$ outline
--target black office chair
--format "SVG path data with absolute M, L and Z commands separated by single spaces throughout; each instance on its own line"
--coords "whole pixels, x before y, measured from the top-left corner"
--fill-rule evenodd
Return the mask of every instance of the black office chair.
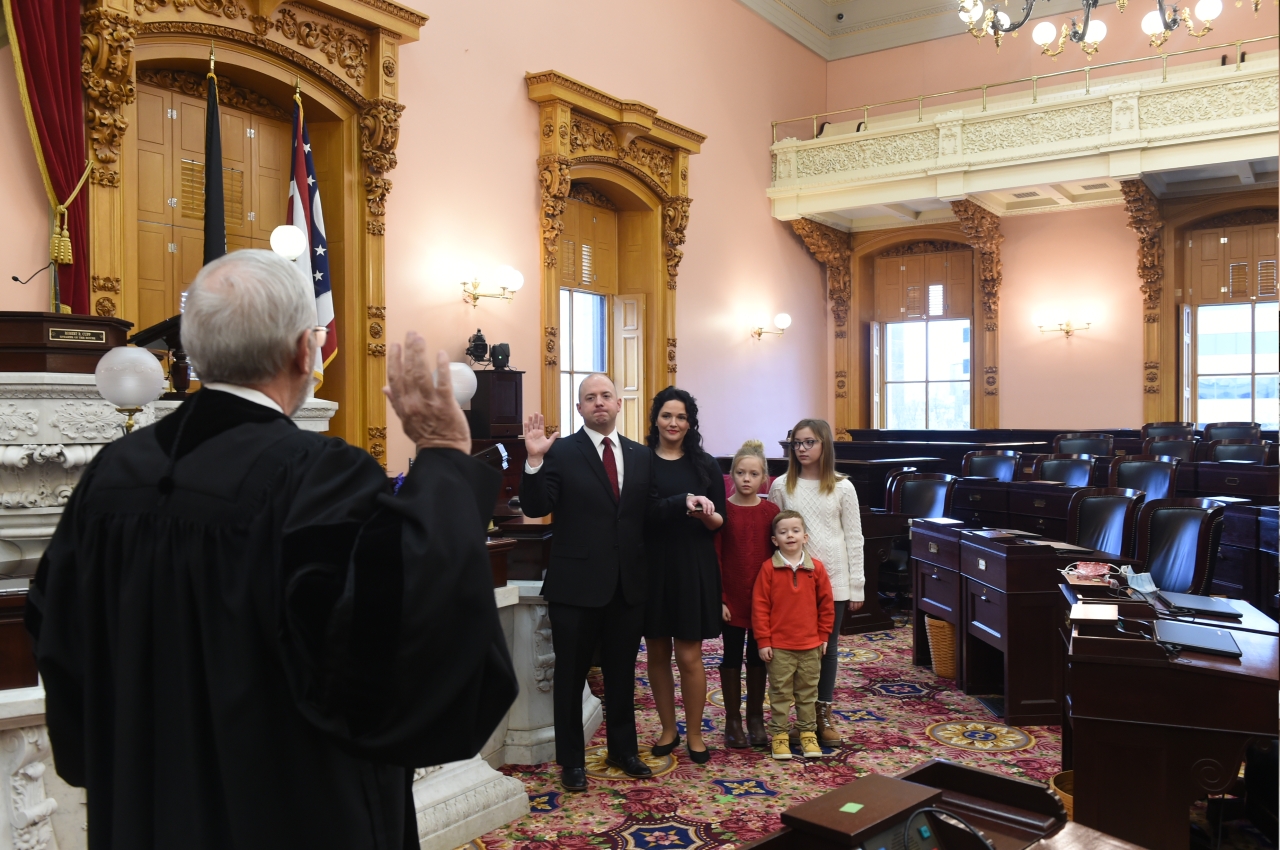
M 1220 422 L 1205 424 L 1202 440 L 1207 441 L 1230 439 L 1244 439 L 1261 440 L 1261 427 L 1258 423 L 1246 422 Z
M 1146 501 L 1139 514 L 1135 558 L 1143 563 L 1158 588 L 1174 592 L 1205 594 L 1212 582 L 1223 519 L 1224 505 L 1211 499 L 1181 498 Z
M 887 483 L 886 498 L 886 507 L 890 512 L 907 514 L 914 517 L 936 518 L 945 516 L 950 513 L 954 488 L 957 477 L 946 473 L 909 473 L 905 472 L 891 477 Z
M 961 475 L 965 477 L 973 476 L 994 478 L 1001 482 L 1012 482 L 1021 464 L 1021 453 L 1007 450 L 980 450 L 966 453 L 962 461 Z
M 1134 534 L 1138 512 L 1146 497 L 1141 491 L 1125 488 L 1103 488 L 1091 487 L 1078 490 L 1071 497 L 1068 508 L 1067 542 L 1118 556 L 1132 555 Z
M 1090 454 L 1051 454 L 1037 456 L 1033 462 L 1033 480 L 1059 481 L 1069 486 L 1086 486 L 1090 483 L 1094 459 Z
M 1082 454 L 1108 456 L 1113 454 L 1114 440 L 1113 435 L 1103 433 L 1083 432 L 1058 434 L 1054 440 L 1053 450 L 1054 454 Z
M 1268 446 L 1256 440 L 1250 439 L 1215 439 L 1203 445 L 1204 460 L 1213 461 L 1241 461 L 1260 464 L 1265 464 L 1269 450 Z
M 1144 424 L 1141 430 L 1141 438 L 1146 439 L 1160 437 L 1173 437 L 1191 439 L 1195 437 L 1196 428 L 1194 422 L 1157 422 Z
M 1144 455 L 1116 457 L 1110 464 L 1108 480 L 1109 486 L 1113 488 L 1127 488 L 1142 491 L 1148 499 L 1162 499 L 1174 496 L 1176 489 L 1177 459 Z
M 946 516 L 950 513 L 957 477 L 949 474 L 899 471 L 891 475 L 886 482 L 885 505 L 889 512 L 908 514 L 912 516 L 933 518 Z M 898 605 L 903 605 L 903 597 L 909 595 L 911 590 L 910 551 L 909 538 L 902 537 L 895 540 L 888 555 L 879 567 L 879 590 L 886 600 Z
M 1142 452 L 1144 456 L 1170 457 L 1186 463 L 1193 462 L 1196 458 L 1198 442 L 1193 438 L 1185 438 L 1173 436 L 1158 436 L 1147 438 L 1144 442 Z

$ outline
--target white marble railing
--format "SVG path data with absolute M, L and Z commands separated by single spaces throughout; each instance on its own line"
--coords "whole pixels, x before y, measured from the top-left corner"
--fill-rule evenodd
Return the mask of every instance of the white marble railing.
M 829 126 L 820 138 L 810 140 L 784 139 L 772 145 L 774 180 L 768 192 L 776 218 L 788 220 L 806 216 L 851 229 L 838 211 L 931 198 L 947 200 L 1030 185 L 1104 177 L 1123 179 L 1154 171 L 1274 157 L 1278 148 L 1277 60 L 1275 52 L 1250 58 L 1240 68 L 1198 65 L 1170 69 L 1164 82 L 1160 70 L 1092 80 L 1087 92 L 1083 80 L 1054 88 L 1040 87 L 1033 102 L 1031 91 L 949 105 L 941 111 L 907 112 L 872 118 L 870 131 L 854 132 L 857 121 Z M 1119 194 L 1112 185 L 1112 194 L 1097 201 L 1117 203 Z M 934 219 L 951 219 L 944 208 Z

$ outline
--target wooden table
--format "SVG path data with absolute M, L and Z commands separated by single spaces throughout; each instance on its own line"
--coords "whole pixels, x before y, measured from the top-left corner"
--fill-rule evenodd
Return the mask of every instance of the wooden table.
M 1232 633 L 1244 654 L 1241 660 L 1186 651 L 1173 660 L 1155 642 L 1119 634 L 1112 624 L 1074 623 L 1067 653 L 1067 712 L 1075 782 L 1075 821 L 1145 847 L 1176 850 L 1189 847 L 1188 808 L 1197 799 L 1231 789 L 1248 745 L 1253 738 L 1276 737 L 1277 665 L 1280 661 L 1280 638 L 1240 630 Z

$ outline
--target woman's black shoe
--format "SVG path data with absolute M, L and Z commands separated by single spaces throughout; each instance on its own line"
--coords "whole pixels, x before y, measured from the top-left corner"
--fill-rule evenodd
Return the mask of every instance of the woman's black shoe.
M 656 757 L 661 757 L 669 755 L 681 742 L 681 739 L 678 734 L 670 744 L 656 744 L 651 747 L 651 754 Z
M 687 746 L 688 753 L 693 763 L 701 765 L 710 762 L 710 747 L 699 751 Z

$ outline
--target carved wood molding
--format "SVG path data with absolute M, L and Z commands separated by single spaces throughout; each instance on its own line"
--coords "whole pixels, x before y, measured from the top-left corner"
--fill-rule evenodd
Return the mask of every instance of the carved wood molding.
M 274 103 L 251 89 L 239 86 L 224 76 L 218 75 L 218 102 L 223 106 L 242 110 L 273 119 L 287 122 L 291 120 L 291 114 Z M 137 82 L 198 98 L 207 98 L 207 76 L 191 72 L 163 69 L 141 68 L 137 74 Z
M 570 186 L 569 198 L 590 205 L 616 211 L 617 207 L 613 201 L 588 183 L 574 182 Z
M 1000 217 L 966 198 L 949 203 L 970 245 L 979 253 L 979 283 L 981 288 L 985 330 L 993 332 L 997 330 L 998 324 L 999 290 L 1002 282 L 1002 263 L 1000 255 L 1000 247 L 1005 238 L 1000 231 Z
M 931 240 L 909 243 L 895 246 L 884 251 L 876 256 L 881 257 L 896 257 L 961 250 L 967 250 L 970 246 L 966 244 L 947 241 Z
M 1144 297 L 1144 310 L 1149 314 L 1159 313 L 1161 301 L 1162 283 L 1164 272 L 1164 248 L 1162 238 L 1164 223 L 1161 217 L 1158 201 L 1141 179 L 1120 181 L 1129 220 L 1128 226 L 1138 235 L 1138 274 L 1142 281 L 1140 287 Z M 1158 321 L 1158 317 L 1147 321 Z
M 667 279 L 667 288 L 674 291 L 677 287 L 678 269 L 683 257 L 683 252 L 680 247 L 685 243 L 685 233 L 688 222 L 691 199 L 686 197 L 676 197 L 663 204 L 662 213 Z
M 563 227 L 562 217 L 571 186 L 569 160 L 565 157 L 552 155 L 540 158 L 538 162 L 539 168 L 538 177 L 541 190 L 541 202 L 540 225 L 544 251 L 544 265 L 549 268 L 557 266 L 558 240 Z
M 544 331 L 545 365 L 552 367 L 558 366 L 558 326 L 545 326 Z
M 850 301 L 850 262 L 852 253 L 851 238 L 849 234 L 832 227 L 807 219 L 796 219 L 791 222 L 793 230 L 802 240 L 808 249 L 826 269 L 828 295 L 831 301 L 831 308 L 837 329 L 837 339 L 845 338 Z
M 368 103 L 362 110 L 360 119 L 362 156 L 369 171 L 376 174 L 382 174 L 394 169 L 397 164 L 395 151 L 398 144 L 399 121 L 405 106 L 389 99 L 378 99 Z
M 577 111 L 585 111 L 618 126 L 630 135 L 627 142 L 637 134 L 644 134 L 667 146 L 697 153 L 706 136 L 661 117 L 654 108 L 637 101 L 621 100 L 553 70 L 526 74 L 526 83 L 532 100 L 539 102 L 555 99 L 571 103 Z
M 1276 207 L 1270 208 L 1255 208 L 1228 212 L 1194 224 L 1194 228 L 1199 229 L 1205 229 L 1246 226 L 1259 224 L 1276 223 L 1280 212 Z
M 678 370 L 677 363 L 677 338 L 666 338 L 666 346 L 667 374 L 674 376 Z M 669 380 L 675 381 L 674 377 Z
M 81 16 L 82 82 L 86 95 L 86 118 L 90 145 L 96 162 L 91 171 L 91 179 L 98 185 L 118 187 L 120 148 L 128 123 L 121 113 L 121 107 L 134 102 L 136 94 L 133 70 L 133 53 L 137 31 L 133 21 L 126 15 L 99 7 L 86 10 Z

